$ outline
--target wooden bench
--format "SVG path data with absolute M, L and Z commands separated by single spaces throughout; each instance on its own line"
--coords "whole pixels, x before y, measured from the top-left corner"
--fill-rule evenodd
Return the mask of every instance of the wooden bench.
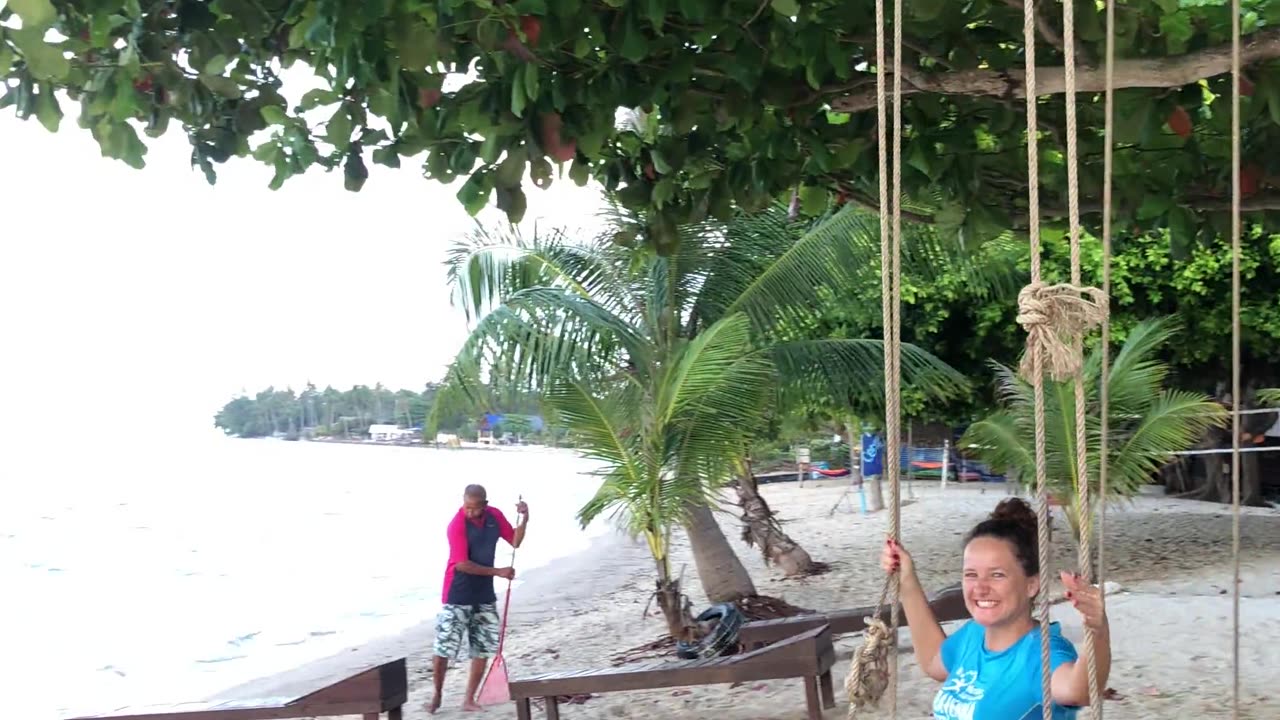
M 272 688 L 270 695 L 237 697 L 231 696 L 196 702 L 161 705 L 124 707 L 106 714 L 76 717 L 70 720 L 255 720 L 359 715 L 365 720 L 379 720 L 385 711 L 388 720 L 402 720 L 402 706 L 406 703 L 408 683 L 405 659 L 399 658 L 340 679 L 314 677 Z
M 831 670 L 836 660 L 830 629 L 824 625 L 792 636 L 782 641 L 745 654 L 688 661 L 662 661 L 602 670 L 551 673 L 510 680 L 509 684 L 519 720 L 531 720 L 531 698 L 544 698 L 548 720 L 559 720 L 558 696 L 587 694 L 795 678 L 803 678 L 809 719 L 822 719 L 822 708 L 835 707 Z
M 754 650 L 823 625 L 829 626 L 833 635 L 841 635 L 862 632 L 866 626 L 865 619 L 874 613 L 875 606 L 865 607 L 745 623 L 740 629 L 738 639 L 745 649 Z M 970 618 L 960 585 L 951 585 L 937 592 L 930 599 L 930 605 L 939 623 Z M 890 620 L 890 605 L 882 609 L 881 619 L 887 624 Z M 904 618 L 900 608 L 899 617 Z

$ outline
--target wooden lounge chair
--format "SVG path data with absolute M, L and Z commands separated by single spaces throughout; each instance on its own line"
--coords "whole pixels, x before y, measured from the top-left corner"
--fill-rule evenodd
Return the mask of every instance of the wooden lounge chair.
M 663 661 L 592 671 L 550 673 L 510 680 L 510 694 L 515 703 L 519 720 L 531 720 L 531 698 L 544 698 L 548 720 L 559 720 L 558 696 L 743 682 L 802 677 L 810 720 L 821 720 L 823 708 L 832 708 L 835 704 L 831 673 L 835 658 L 830 629 L 824 625 L 795 635 L 764 648 L 740 655 L 688 661 Z
M 257 720 L 291 718 L 329 717 L 352 715 L 362 716 L 363 720 L 380 720 L 382 713 L 387 713 L 387 720 L 401 720 L 402 708 L 407 698 L 407 675 L 405 659 L 399 658 L 346 677 L 313 678 L 274 689 L 272 696 L 256 697 L 223 697 L 206 701 L 165 705 L 125 707 L 106 714 L 78 717 L 71 720 Z
M 823 625 L 829 626 L 833 635 L 853 634 L 865 630 L 865 618 L 873 614 L 875 610 L 874 606 L 856 608 L 745 623 L 740 629 L 738 639 L 745 649 L 754 650 Z M 964 602 L 960 585 L 951 585 L 937 592 L 930 599 L 930 605 L 939 622 L 944 622 L 964 619 L 970 616 Z M 887 623 L 890 619 L 890 606 L 882 608 L 881 619 Z M 904 616 L 900 611 L 899 616 L 901 624 L 905 624 Z

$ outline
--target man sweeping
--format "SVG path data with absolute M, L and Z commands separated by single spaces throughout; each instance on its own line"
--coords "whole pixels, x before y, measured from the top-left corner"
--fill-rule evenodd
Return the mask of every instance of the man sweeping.
M 528 516 L 528 506 L 522 501 L 517 503 L 518 526 L 513 528 L 501 511 L 488 505 L 486 489 L 473 483 L 464 489 L 463 505 L 448 526 L 447 533 L 450 550 L 445 572 L 442 595 L 443 606 L 438 616 L 435 631 L 433 667 L 434 694 L 427 711 L 433 714 L 441 707 L 443 686 L 449 659 L 459 652 L 464 632 L 469 635 L 471 664 L 463 710 L 478 711 L 483 708 L 476 702 L 476 695 L 488 662 L 498 651 L 500 619 L 497 608 L 493 577 L 513 579 L 515 572 L 512 567 L 494 567 L 499 538 L 517 549 L 524 539 Z

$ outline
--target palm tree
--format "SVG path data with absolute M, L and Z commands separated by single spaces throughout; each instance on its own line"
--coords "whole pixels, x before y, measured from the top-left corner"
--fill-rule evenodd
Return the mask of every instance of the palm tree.
M 1210 427 L 1221 427 L 1229 416 L 1223 407 L 1204 394 L 1163 388 L 1170 367 L 1156 357 L 1159 348 L 1176 334 L 1176 327 L 1169 318 L 1139 322 L 1130 332 L 1110 367 L 1108 425 L 1108 500 L 1131 498 L 1178 452 L 1192 447 Z M 961 440 L 966 452 L 997 469 L 1011 471 L 1028 487 L 1034 487 L 1034 411 L 1032 387 L 1011 368 L 993 362 L 1003 408 L 968 428 Z M 1075 397 L 1073 380 L 1056 382 L 1045 379 L 1046 472 L 1050 491 L 1067 509 L 1069 522 L 1077 539 L 1079 530 L 1078 494 L 1079 481 L 1076 465 Z M 1100 456 L 1099 392 L 1101 369 L 1101 350 L 1094 350 L 1087 359 L 1084 368 L 1088 455 L 1087 472 L 1091 497 L 1098 495 L 1097 469 Z
M 647 542 L 657 568 L 657 598 L 674 637 L 687 633 L 688 615 L 668 558 L 671 531 L 681 525 L 687 532 L 704 592 L 713 602 L 738 600 L 755 594 L 754 584 L 714 519 L 718 491 L 746 466 L 747 450 L 769 410 L 816 396 L 839 402 L 865 401 L 883 395 L 882 342 L 868 339 L 803 339 L 807 323 L 837 283 L 864 282 L 878 276 L 878 218 L 848 208 L 810 224 L 790 223 L 784 206 L 722 224 L 709 222 L 660 229 L 666 239 L 674 229 L 680 241 L 662 252 L 632 249 L 650 230 L 646 220 L 613 209 L 604 232 L 587 242 L 575 242 L 562 231 L 502 234 L 481 227 L 455 245 L 447 266 L 456 301 L 477 324 L 452 365 L 446 386 L 453 392 L 540 392 L 559 424 L 569 430 L 584 453 L 602 462 L 603 486 L 578 515 L 584 525 L 607 511 Z M 902 354 L 904 380 L 940 398 L 962 391 L 966 383 L 958 373 L 921 349 L 906 345 Z M 924 229 L 912 229 L 913 256 L 935 263 L 945 256 L 941 243 Z M 764 522 L 761 533 L 782 532 Z

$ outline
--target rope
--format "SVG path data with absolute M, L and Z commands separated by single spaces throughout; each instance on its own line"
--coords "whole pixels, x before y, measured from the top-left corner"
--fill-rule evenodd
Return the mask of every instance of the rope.
M 1075 279 L 1070 283 L 1048 285 L 1040 281 L 1038 275 L 1038 226 L 1031 243 L 1034 247 L 1032 281 L 1019 292 L 1017 322 L 1028 332 L 1027 351 L 1021 360 L 1020 371 L 1025 380 L 1034 383 L 1033 377 L 1041 374 L 1036 368 L 1036 361 L 1057 382 L 1077 375 L 1082 365 L 1082 355 L 1079 345 L 1083 332 L 1100 325 L 1107 312 L 1107 299 L 1103 291 L 1089 287 L 1081 287 Z M 1072 264 L 1073 276 L 1079 275 L 1078 219 L 1077 215 L 1072 241 Z
M 1037 515 L 1039 562 L 1042 576 L 1046 573 L 1048 565 L 1049 521 L 1045 463 L 1045 434 L 1042 350 L 1052 334 L 1046 325 L 1050 320 L 1049 305 L 1033 317 L 1029 311 L 1042 310 L 1038 307 L 1028 307 L 1026 312 L 1020 310 L 1018 322 L 1028 329 L 1028 349 L 1024 363 L 1024 376 L 1029 369 L 1034 399 L 1034 452 L 1037 495 Z M 1019 305 L 1022 309 L 1024 296 L 1030 300 L 1042 294 L 1039 223 L 1038 140 L 1037 85 L 1035 50 L 1035 0 L 1024 0 L 1024 62 L 1025 66 L 1029 219 L 1030 271 L 1031 287 L 1020 292 Z M 1037 612 L 1040 627 L 1042 699 L 1051 698 L 1051 677 L 1049 671 L 1049 618 L 1048 595 L 1042 582 L 1037 599 Z M 1042 700 L 1043 720 L 1052 720 L 1052 704 Z M 1029 321 L 1037 328 L 1043 327 L 1044 331 L 1032 332 Z
M 1109 298 L 1111 291 L 1113 136 L 1114 100 L 1115 0 L 1108 0 L 1106 7 L 1105 91 L 1104 96 L 1104 157 L 1102 243 L 1103 247 L 1103 295 Z M 1100 594 L 1101 607 L 1105 616 L 1107 603 L 1105 589 L 1106 561 L 1105 557 L 1106 535 L 1106 507 L 1109 454 L 1109 384 L 1110 380 L 1109 343 L 1110 326 L 1108 314 L 1104 314 L 1101 321 L 1101 360 L 1099 385 L 1100 445 L 1098 474 L 1100 503 L 1098 517 L 1097 585 L 1104 590 Z M 1098 704 L 1094 709 L 1094 717 L 1099 720 L 1104 716 L 1104 705 Z
M 1244 405 L 1241 390 L 1241 287 L 1240 269 L 1242 228 L 1241 223 L 1241 117 L 1240 113 L 1241 75 L 1241 0 L 1232 0 L 1232 54 L 1231 58 L 1232 106 L 1232 198 L 1231 202 L 1232 230 L 1232 459 L 1231 467 L 1232 501 L 1233 599 L 1232 621 L 1233 629 L 1232 652 L 1233 667 L 1232 718 L 1236 720 L 1240 717 L 1240 598 L 1241 593 L 1240 562 L 1240 471 L 1241 411 Z
M 1077 122 L 1075 61 L 1074 0 L 1063 0 L 1064 77 L 1067 145 L 1068 204 L 1070 249 L 1071 283 L 1076 289 L 1081 287 L 1081 277 Z M 1084 381 L 1079 360 L 1074 363 L 1074 394 L 1077 513 L 1079 529 L 1078 558 L 1079 574 L 1087 585 L 1092 582 L 1092 516 L 1090 504 L 1091 493 L 1088 468 L 1088 446 Z M 1084 289 L 1093 303 L 1072 304 L 1079 312 L 1067 312 L 1069 329 L 1059 328 L 1060 332 L 1071 332 L 1072 358 L 1082 358 L 1083 328 L 1075 329 L 1077 323 L 1087 326 L 1100 325 L 1107 312 L 1107 298 L 1100 290 Z M 1084 653 L 1087 664 L 1091 716 L 1097 718 L 1101 700 L 1098 681 L 1093 629 L 1086 628 L 1084 635 Z
M 900 398 L 901 332 L 901 273 L 902 127 L 902 92 L 903 0 L 894 0 L 893 99 L 893 118 L 892 231 L 892 341 L 889 347 L 891 360 L 888 364 L 889 376 L 886 385 L 886 436 L 892 439 L 887 449 L 894 460 L 890 465 L 890 492 L 891 496 L 890 535 L 896 543 L 900 542 L 901 486 L 900 444 L 902 439 Z M 897 718 L 898 655 L 897 632 L 900 621 L 900 574 L 892 573 L 889 578 L 892 596 L 889 653 L 889 709 L 891 717 Z
M 885 0 L 876 0 L 876 72 L 881 248 L 881 287 L 886 399 L 885 456 L 894 460 L 884 464 L 890 492 L 889 537 L 900 542 L 900 397 L 901 211 L 901 96 L 902 0 L 894 0 L 893 136 L 892 204 L 890 204 L 887 114 L 885 31 Z M 886 578 L 874 613 L 866 621 L 863 644 L 854 655 L 845 685 L 849 703 L 848 717 L 852 720 L 865 707 L 877 705 L 888 689 L 890 717 L 897 717 L 897 630 L 899 623 L 900 577 L 892 572 Z M 884 605 L 892 597 L 889 626 L 881 620 Z M 886 222 L 885 211 L 890 213 L 891 222 Z

